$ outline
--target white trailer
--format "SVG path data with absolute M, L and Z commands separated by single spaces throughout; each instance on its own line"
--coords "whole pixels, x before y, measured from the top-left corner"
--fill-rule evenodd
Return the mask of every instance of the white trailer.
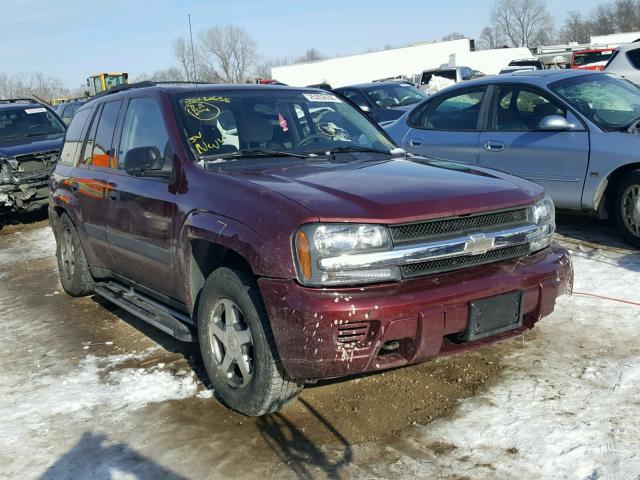
M 592 36 L 590 39 L 591 48 L 615 48 L 624 44 L 640 41 L 640 32 L 629 32 L 625 33 L 622 33 L 598 36 Z
M 470 67 L 488 74 L 497 73 L 512 60 L 531 56 L 531 52 L 526 48 L 503 49 L 472 52 L 469 38 L 445 42 L 416 44 L 408 47 L 340 57 L 317 61 L 276 67 L 272 68 L 272 78 L 291 86 L 304 86 L 314 84 L 327 83 L 334 87 L 339 87 L 399 76 L 411 77 L 425 70 L 438 67 L 443 64 L 449 64 L 453 58 L 457 65 Z

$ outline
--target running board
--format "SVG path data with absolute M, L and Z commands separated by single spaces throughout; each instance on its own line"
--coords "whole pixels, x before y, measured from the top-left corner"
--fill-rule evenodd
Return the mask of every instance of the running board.
M 101 283 L 94 288 L 95 293 L 160 330 L 183 342 L 197 342 L 197 335 L 192 327 L 186 324 L 192 320 L 184 314 L 153 300 L 137 291 L 115 282 Z

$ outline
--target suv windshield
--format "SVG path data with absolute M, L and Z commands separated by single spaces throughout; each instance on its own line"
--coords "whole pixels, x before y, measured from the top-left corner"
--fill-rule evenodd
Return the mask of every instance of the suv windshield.
M 377 127 L 361 113 L 331 93 L 324 92 L 271 89 L 267 87 L 259 90 L 207 90 L 175 95 L 177 115 L 182 119 L 184 137 L 198 158 L 232 155 L 236 152 L 259 152 L 266 155 L 270 150 L 274 154 L 320 154 L 328 151 L 373 150 L 387 153 L 395 147 Z
M 65 127 L 51 111 L 44 107 L 31 104 L 25 104 L 14 108 L 0 109 L 0 140 L 38 136 L 64 135 Z
M 412 86 L 398 84 L 396 85 L 382 85 L 367 89 L 366 94 L 373 103 L 380 107 L 385 108 L 411 105 L 419 102 L 429 96 Z
M 590 120 L 606 131 L 611 131 L 629 128 L 640 116 L 640 88 L 625 80 L 606 74 L 573 77 L 552 83 L 550 89 L 568 102 Z

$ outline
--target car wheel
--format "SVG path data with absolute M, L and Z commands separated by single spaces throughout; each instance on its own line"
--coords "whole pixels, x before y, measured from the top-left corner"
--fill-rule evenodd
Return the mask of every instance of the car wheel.
M 73 223 L 67 214 L 63 214 L 57 222 L 56 240 L 57 244 L 56 253 L 60 277 L 63 288 L 69 295 L 77 297 L 89 295 L 93 290 L 93 281 L 79 236 Z
M 640 247 L 640 171 L 633 171 L 623 179 L 619 186 L 614 207 L 616 222 L 627 242 L 637 247 Z
M 255 281 L 251 275 L 226 268 L 219 268 L 209 276 L 203 288 L 198 310 L 198 335 L 203 361 L 217 397 L 230 408 L 249 416 L 258 416 L 275 412 L 295 398 L 302 388 L 303 383 L 290 379 L 284 371 L 278 359 L 274 341 L 265 309 Z

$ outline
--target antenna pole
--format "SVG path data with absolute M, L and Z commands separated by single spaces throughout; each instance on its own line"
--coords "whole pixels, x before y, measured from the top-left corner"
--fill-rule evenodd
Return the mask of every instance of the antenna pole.
M 194 46 L 192 30 L 191 17 L 190 13 L 188 14 L 188 18 L 190 37 L 191 49 L 192 59 L 192 63 L 193 77 L 192 81 L 196 82 L 196 71 Z

